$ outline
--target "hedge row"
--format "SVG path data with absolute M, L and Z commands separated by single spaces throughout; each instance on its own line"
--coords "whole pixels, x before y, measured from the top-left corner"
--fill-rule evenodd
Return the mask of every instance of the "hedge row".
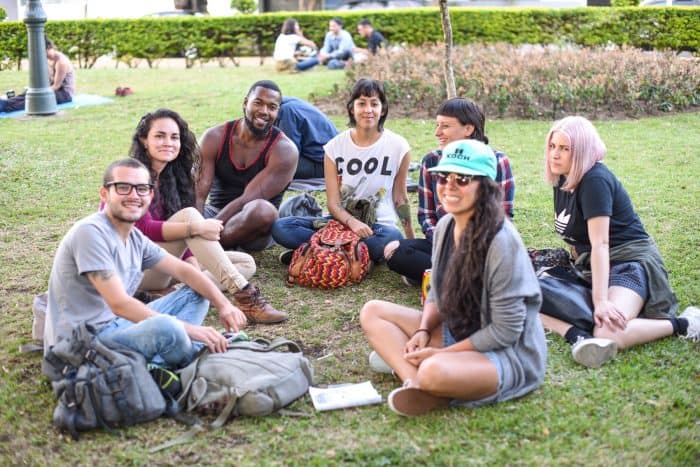
M 700 51 L 700 8 L 635 8 L 517 9 L 478 9 L 452 8 L 451 13 L 455 44 L 480 42 L 487 43 L 533 44 L 628 45 L 644 49 Z M 270 56 L 282 22 L 290 13 L 242 15 L 228 17 L 156 18 L 65 21 L 48 21 L 46 31 L 62 50 L 66 51 L 84 67 L 91 67 L 99 56 L 110 54 L 119 60 L 144 59 L 151 61 L 161 58 L 186 56 L 190 59 L 208 60 L 219 57 L 256 56 Z M 443 40 L 438 8 L 355 12 L 332 12 L 294 13 L 307 35 L 318 44 L 322 43 L 329 19 L 340 14 L 350 31 L 354 32 L 354 24 L 363 17 L 369 17 L 390 43 L 413 45 L 436 43 Z M 18 63 L 27 54 L 26 26 L 20 21 L 0 22 L 0 59 L 7 63 Z

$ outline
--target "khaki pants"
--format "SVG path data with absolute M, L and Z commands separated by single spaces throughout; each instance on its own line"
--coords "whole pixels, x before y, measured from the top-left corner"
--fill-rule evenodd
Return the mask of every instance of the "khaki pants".
M 223 291 L 235 292 L 245 287 L 256 270 L 254 259 L 246 253 L 233 251 L 224 251 L 219 242 L 207 240 L 197 236 L 159 243 L 159 245 L 171 254 L 177 257 L 181 257 L 185 250 L 189 248 L 209 278 Z M 139 289 L 147 291 L 165 289 L 172 283 L 172 277 L 152 269 L 144 271 L 144 276 Z M 177 222 L 194 222 L 203 220 L 202 215 L 194 208 L 190 207 L 181 210 L 172 215 L 168 221 Z

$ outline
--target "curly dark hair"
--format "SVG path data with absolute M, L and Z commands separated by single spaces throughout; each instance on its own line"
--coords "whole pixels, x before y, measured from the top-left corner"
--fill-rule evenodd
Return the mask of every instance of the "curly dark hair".
M 452 253 L 442 274 L 442 281 L 440 297 L 440 313 L 457 341 L 467 338 L 474 329 L 480 328 L 480 312 L 486 255 L 493 239 L 504 223 L 504 214 L 502 206 L 502 191 L 497 183 L 487 177 L 478 177 L 479 185 L 473 214 L 459 241 L 459 247 Z
M 154 204 L 158 201 L 162 203 L 165 219 L 167 219 L 183 208 L 194 206 L 195 202 L 195 172 L 200 169 L 200 149 L 195 136 L 184 119 L 177 112 L 167 109 L 159 109 L 143 116 L 139 122 L 133 135 L 130 156 L 142 162 L 149 170 L 153 179 L 158 181 L 158 185 L 154 200 Z M 163 118 L 171 119 L 177 123 L 180 135 L 180 150 L 176 159 L 168 163 L 161 173 L 157 174 L 152 168 L 151 159 L 143 143 L 147 136 L 154 121 Z

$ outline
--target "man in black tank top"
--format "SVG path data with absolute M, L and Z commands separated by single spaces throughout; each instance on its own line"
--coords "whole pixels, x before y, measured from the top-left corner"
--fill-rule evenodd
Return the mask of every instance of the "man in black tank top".
M 196 181 L 196 207 L 207 218 L 215 217 L 223 222 L 224 227 L 219 240 L 225 249 L 241 248 L 248 251 L 258 251 L 272 245 L 271 229 L 278 216 L 278 208 L 286 188 L 292 180 L 298 161 L 298 152 L 295 144 L 273 125 L 280 107 L 282 94 L 278 86 L 272 81 L 262 80 L 253 84 L 243 102 L 243 118 L 218 125 L 208 129 L 201 138 L 201 168 Z M 273 309 L 260 295 L 258 290 L 250 285 L 235 295 L 246 293 L 246 289 L 251 288 L 249 297 L 234 297 L 238 305 L 251 320 L 261 322 L 276 322 L 286 319 L 286 314 Z
M 240 247 L 249 251 L 259 251 L 270 245 L 270 230 L 278 215 L 277 210 L 285 190 L 291 181 L 297 165 L 298 152 L 293 142 L 273 126 L 281 103 L 281 92 L 275 83 L 268 81 L 258 81 L 251 88 L 243 104 L 244 118 L 224 123 L 208 129 L 201 139 L 202 168 L 196 183 L 196 207 L 207 217 L 215 217 L 223 221 L 224 225 L 220 241 L 225 249 Z M 205 205 L 208 196 L 209 204 Z

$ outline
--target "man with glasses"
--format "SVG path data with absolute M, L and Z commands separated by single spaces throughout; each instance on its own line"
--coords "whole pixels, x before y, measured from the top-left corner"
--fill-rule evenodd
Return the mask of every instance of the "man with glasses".
M 247 323 L 245 315 L 228 301 L 215 285 L 197 268 L 170 255 L 142 234 L 134 225 L 147 211 L 153 196 L 153 187 L 148 169 L 135 159 L 124 159 L 111 164 L 105 172 L 100 194 L 104 209 L 79 221 L 69 230 L 59 245 L 50 275 L 46 326 L 44 340 L 46 350 L 61 340 L 70 338 L 74 327 L 85 321 L 97 329 L 99 334 L 143 354 L 148 361 L 155 361 L 171 368 L 178 368 L 190 362 L 204 344 L 213 352 L 226 351 L 226 338 L 213 327 L 201 326 L 211 303 L 217 308 L 222 326 L 228 331 L 237 331 Z M 133 297 L 145 269 L 154 268 L 183 282 L 186 286 L 146 305 Z

